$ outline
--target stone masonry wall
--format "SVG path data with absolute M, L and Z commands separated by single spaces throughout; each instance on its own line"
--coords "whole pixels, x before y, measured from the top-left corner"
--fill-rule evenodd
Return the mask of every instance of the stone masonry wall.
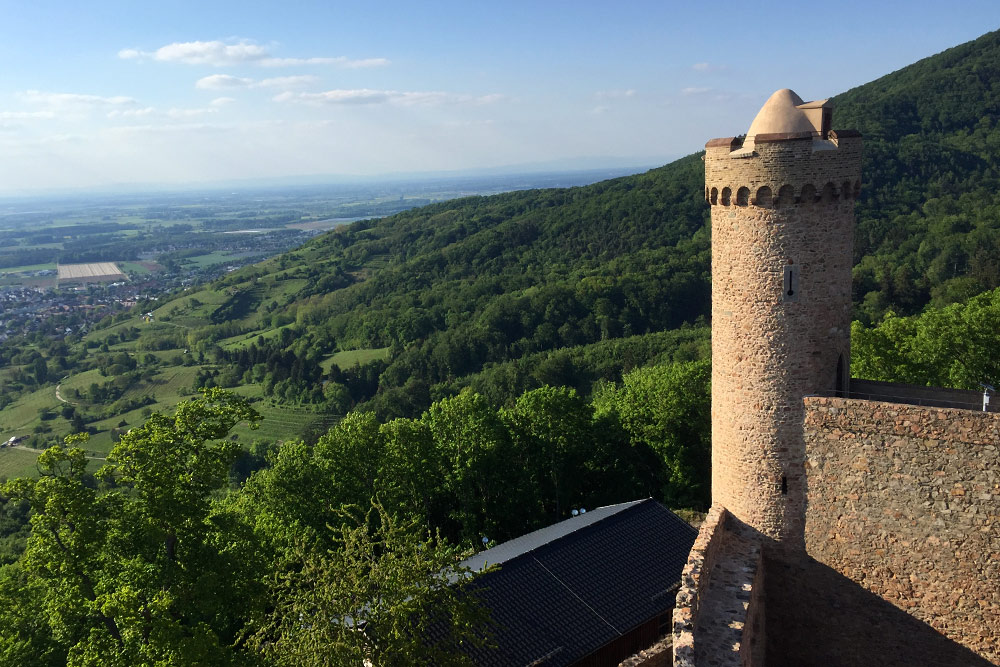
M 736 518 L 792 548 L 802 548 L 805 500 L 802 396 L 844 385 L 849 364 L 854 198 L 859 191 L 861 138 L 853 136 L 833 142 L 815 142 L 810 138 L 756 143 L 752 152 L 730 151 L 731 140 L 712 141 L 706 148 L 706 194 L 712 209 L 712 475 L 713 502 L 725 506 Z M 745 202 L 737 196 L 742 187 L 750 192 Z
M 758 140 L 751 153 L 741 155 L 740 151 L 731 151 L 732 139 L 712 140 L 706 144 L 706 199 L 711 203 L 711 188 L 717 188 L 720 205 L 725 205 L 722 201 L 722 191 L 729 187 L 734 204 L 738 188 L 747 187 L 754 198 L 760 187 L 768 185 L 776 201 L 782 186 L 791 185 L 794 197 L 801 198 L 805 185 L 811 185 L 817 197 L 821 196 L 825 185 L 830 182 L 835 194 L 841 198 L 854 199 L 859 188 L 862 139 L 854 133 L 843 133 L 844 137 L 831 143 L 831 147 L 824 150 L 814 150 L 814 141 L 810 138 L 763 142 Z M 843 183 L 848 183 L 850 191 L 843 192 Z
M 713 505 L 700 529 L 682 573 L 681 582 L 675 600 L 672 625 L 672 644 L 675 667 L 695 667 L 694 633 L 699 614 L 699 606 L 701 593 L 707 581 L 707 576 L 711 571 L 715 563 L 715 558 L 727 536 L 722 526 L 727 515 L 725 508 L 720 505 Z
M 736 519 L 719 505 L 714 505 L 700 530 L 684 570 L 674 609 L 672 636 L 674 667 L 758 667 L 763 665 L 765 638 L 764 634 L 762 540 L 759 533 Z
M 838 398 L 809 397 L 804 400 L 808 490 L 806 545 L 809 555 L 989 660 L 1000 665 L 1000 414 Z
M 763 564 L 763 549 L 758 553 L 758 559 L 755 565 L 755 571 L 751 585 L 750 598 L 747 604 L 747 613 L 741 641 L 740 662 L 741 667 L 762 667 L 766 664 L 765 657 L 766 638 L 765 623 L 765 568 Z

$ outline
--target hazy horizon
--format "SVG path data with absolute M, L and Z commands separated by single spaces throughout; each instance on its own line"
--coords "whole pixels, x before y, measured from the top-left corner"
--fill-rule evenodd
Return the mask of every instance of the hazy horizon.
M 721 3 L 710 8 L 643 1 L 616 6 L 591 1 L 564 5 L 514 2 L 495 7 L 449 2 L 416 5 L 395 0 L 372 7 L 306 2 L 287 7 L 254 7 L 232 1 L 139 6 L 122 0 L 25 4 L 0 0 L 5 22 L 0 27 L 0 54 L 5 70 L 0 85 L 0 195 L 18 196 L 38 190 L 181 185 L 263 179 L 360 178 L 508 169 L 539 163 L 591 169 L 603 159 L 609 166 L 661 164 L 700 149 L 708 138 L 737 134 L 775 88 L 792 87 L 805 99 L 824 99 L 997 28 L 1000 6 L 993 2 L 969 0 L 960 11 L 932 2 L 910 3 L 906 11 L 859 2 L 840 3 L 833 19 L 821 19 L 786 0 L 767 4 Z

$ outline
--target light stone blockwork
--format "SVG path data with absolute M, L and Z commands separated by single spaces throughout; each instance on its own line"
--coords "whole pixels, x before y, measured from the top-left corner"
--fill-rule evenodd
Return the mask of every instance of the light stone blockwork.
M 810 555 L 980 655 L 1000 665 L 1000 414 L 905 405 L 873 401 L 814 397 L 806 399 L 805 433 L 809 492 L 805 543 Z
M 860 188 L 861 140 L 855 133 L 831 134 L 832 139 L 824 142 L 809 135 L 758 135 L 752 152 L 742 149 L 739 140 L 726 139 L 710 141 L 705 151 L 706 191 L 712 215 L 712 382 L 713 500 L 764 535 L 792 548 L 802 549 L 805 500 L 802 396 L 846 387 L 849 362 L 854 199 Z

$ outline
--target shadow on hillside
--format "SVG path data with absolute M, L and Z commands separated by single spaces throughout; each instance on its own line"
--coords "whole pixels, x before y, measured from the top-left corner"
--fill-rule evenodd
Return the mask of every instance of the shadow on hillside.
M 798 560 L 766 559 L 766 664 L 770 667 L 887 667 L 904 665 L 990 667 L 994 665 L 963 646 L 952 641 L 927 624 L 906 613 L 827 566 L 809 557 Z

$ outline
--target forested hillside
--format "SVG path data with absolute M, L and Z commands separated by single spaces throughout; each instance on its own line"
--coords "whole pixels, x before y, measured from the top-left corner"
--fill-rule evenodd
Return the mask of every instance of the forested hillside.
M 644 364 L 668 348 L 652 350 L 617 366 L 581 363 L 559 350 L 701 323 L 708 314 L 709 273 L 707 210 L 701 200 L 702 162 L 694 155 L 645 174 L 574 189 L 522 192 L 435 205 L 332 233 L 271 263 L 231 276 L 221 285 L 241 293 L 261 291 L 253 302 L 273 314 L 260 330 L 282 324 L 292 332 L 269 344 L 291 351 L 308 366 L 339 350 L 389 348 L 372 406 L 385 416 L 415 415 L 430 402 L 474 382 L 477 389 L 505 401 L 540 384 L 569 384 L 587 393 L 593 380 L 613 377 L 631 364 Z M 912 315 L 928 304 L 939 306 L 1000 286 L 1000 127 L 1000 33 L 992 33 L 835 97 L 835 126 L 860 128 L 865 137 L 864 187 L 858 206 L 855 282 L 856 312 L 862 323 L 878 322 L 888 311 Z M 257 363 L 263 357 L 229 352 L 224 342 L 220 358 L 237 365 L 245 380 L 268 382 Z M 320 379 L 314 376 L 302 383 L 275 378 L 268 391 L 289 400 Z M 283 280 L 306 278 L 308 287 L 279 301 L 268 297 Z M 511 362 L 542 353 L 527 373 L 513 372 Z M 227 303 L 212 314 L 231 318 Z
M 272 438 L 318 435 L 352 408 L 374 409 L 381 418 L 418 416 L 433 402 L 470 386 L 497 406 L 510 406 L 522 392 L 547 385 L 571 386 L 587 397 L 596 381 L 616 381 L 625 370 L 660 361 L 704 359 L 708 348 L 709 262 L 708 210 L 702 200 L 703 164 L 697 154 L 645 173 L 578 188 L 527 191 L 455 200 L 341 228 L 268 262 L 241 269 L 208 286 L 181 292 L 165 303 L 142 303 L 134 316 L 120 316 L 82 338 L 24 344 L 15 339 L 0 347 L 1 425 L 32 434 L 36 445 L 57 441 L 72 423 L 87 423 L 95 453 L 106 452 L 119 430 L 141 421 L 144 412 L 167 409 L 199 386 L 225 386 L 266 402 L 263 431 Z M 890 311 L 904 316 L 964 299 L 1000 285 L 1000 178 L 996 157 L 1000 146 L 1000 34 L 994 32 L 835 97 L 835 127 L 857 127 L 865 135 L 864 185 L 859 203 L 854 286 L 857 319 L 875 325 Z M 55 400 L 52 387 L 60 377 L 74 411 Z
M 699 154 L 648 172 L 579 188 L 528 191 L 458 200 L 347 226 L 281 256 L 107 320 L 84 336 L 11 338 L 0 346 L 0 425 L 30 434 L 27 444 L 43 448 L 80 429 L 66 444 L 29 457 L 28 475 L 3 484 L 0 555 L 0 663 L 44 665 L 225 664 L 237 665 L 381 663 L 383 655 L 408 655 L 417 664 L 465 664 L 454 650 L 463 642 L 489 642 L 480 615 L 439 579 L 466 548 L 517 535 L 567 516 L 571 509 L 654 495 L 676 507 L 705 507 L 709 497 L 709 232 Z M 868 378 L 967 386 L 1000 373 L 995 333 L 1000 315 L 1000 127 L 1000 34 L 993 33 L 836 97 L 835 127 L 856 127 L 865 134 L 864 186 L 858 209 L 855 280 L 854 372 Z M 424 641 L 427 618 L 452 626 L 439 646 Z
M 436 205 L 330 234 L 259 269 L 227 280 L 238 290 L 249 282 L 305 278 L 310 285 L 287 304 L 260 302 L 277 313 L 272 325 L 287 319 L 296 333 L 289 349 L 314 361 L 340 349 L 391 347 L 392 352 L 381 378 L 377 408 L 386 415 L 413 414 L 487 364 L 518 359 L 531 354 L 675 328 L 708 315 L 708 240 L 700 197 L 701 162 L 696 155 L 645 174 L 569 190 L 521 192 Z M 576 385 L 588 390 L 593 377 L 566 368 L 547 370 L 542 364 L 532 382 Z M 251 361 L 224 351 L 225 358 L 251 371 Z M 330 291 L 330 280 L 349 286 Z M 520 382 L 512 396 L 530 386 Z M 404 393 L 390 391 L 408 385 Z
M 834 125 L 859 129 L 864 136 L 863 191 L 858 206 L 854 284 L 856 314 L 865 322 L 877 321 L 888 310 L 911 315 L 930 303 L 940 306 L 1000 286 L 1000 32 L 993 32 L 832 98 L 835 108 Z

